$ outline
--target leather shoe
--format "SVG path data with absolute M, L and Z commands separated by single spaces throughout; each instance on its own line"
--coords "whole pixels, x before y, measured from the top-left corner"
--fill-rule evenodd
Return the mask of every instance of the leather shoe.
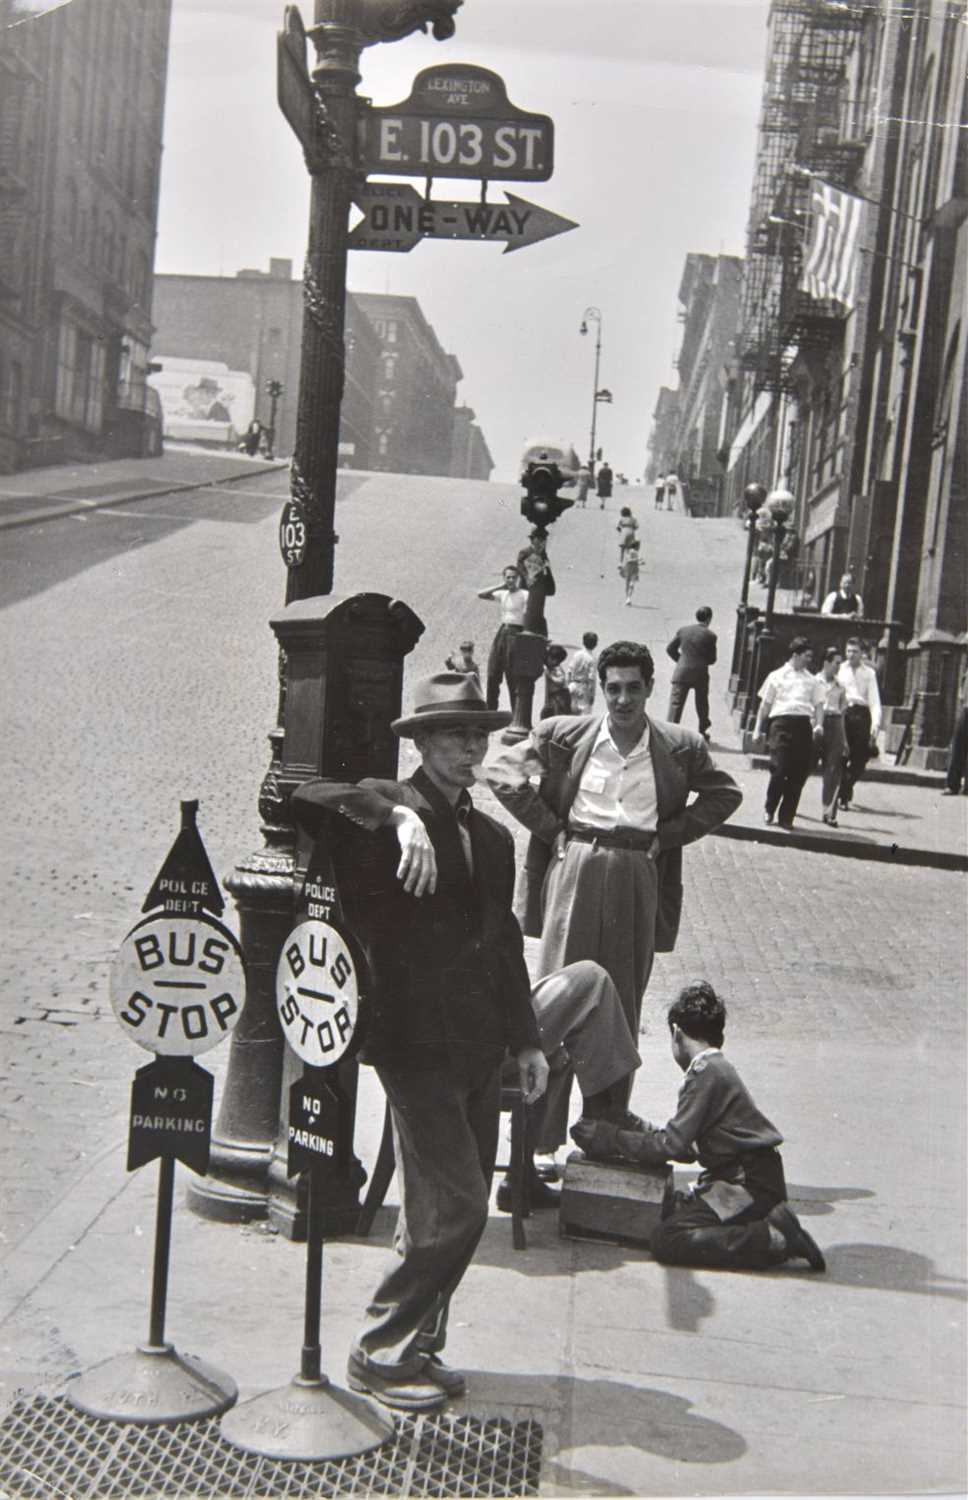
M 536 1211 L 556 1209 L 560 1206 L 560 1192 L 552 1189 L 534 1173 L 530 1182 L 530 1209 Z M 496 1205 L 499 1211 L 509 1214 L 513 1212 L 510 1177 L 506 1175 L 498 1187 L 496 1197 Z
M 623 1109 L 614 1113 L 608 1113 L 602 1117 L 619 1130 L 637 1132 L 645 1131 L 646 1123 L 643 1119 L 627 1109 Z
M 466 1379 L 462 1373 L 446 1365 L 437 1353 L 430 1355 L 424 1373 L 430 1377 L 434 1383 L 440 1386 L 449 1398 L 456 1399 L 463 1397 L 466 1392 Z
M 438 1410 L 446 1404 L 448 1394 L 442 1383 L 437 1382 L 429 1371 L 421 1371 L 413 1375 L 382 1373 L 365 1364 L 351 1353 L 347 1368 L 347 1383 L 351 1390 L 369 1395 L 388 1407 L 405 1411 L 425 1411 Z
M 772 825 L 774 821 L 774 813 L 768 811 L 764 811 L 763 820 L 766 825 Z
M 794 1213 L 786 1204 L 782 1203 L 775 1206 L 767 1215 L 767 1219 L 780 1233 L 785 1241 L 789 1259 L 806 1259 L 813 1271 L 826 1271 L 826 1262 L 820 1248 L 804 1228 Z

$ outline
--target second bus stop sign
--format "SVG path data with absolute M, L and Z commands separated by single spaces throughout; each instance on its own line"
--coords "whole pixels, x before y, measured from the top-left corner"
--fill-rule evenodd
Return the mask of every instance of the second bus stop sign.
M 277 965 L 276 990 L 278 1012 L 286 1039 L 297 1056 L 310 1068 L 325 1068 L 339 1061 L 352 1044 L 359 1018 L 359 981 L 356 966 L 349 945 L 337 928 L 322 920 L 312 919 L 300 923 L 289 935 Z

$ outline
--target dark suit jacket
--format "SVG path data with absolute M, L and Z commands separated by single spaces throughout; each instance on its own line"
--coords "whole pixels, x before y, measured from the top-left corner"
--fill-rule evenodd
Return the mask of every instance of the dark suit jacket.
M 514 879 L 513 839 L 507 829 L 473 807 L 468 818 L 474 869 L 473 880 L 467 870 L 454 809 L 421 769 L 408 782 L 367 779 L 356 785 L 315 780 L 301 786 L 292 797 L 293 816 L 314 838 L 324 833 L 331 841 L 336 878 L 347 921 L 367 952 L 375 987 L 362 1057 L 368 1062 L 415 1068 L 446 1066 L 464 1057 L 499 1061 L 506 1051 L 541 1046 L 532 1009 L 521 932 L 512 910 Z M 400 848 L 394 830 L 385 826 L 393 805 L 413 807 L 427 827 L 438 860 L 437 891 L 417 898 L 406 893 L 396 876 Z
M 602 715 L 553 717 L 540 722 L 528 741 L 502 754 L 488 772 L 496 797 L 532 833 L 516 905 L 525 932 L 530 936 L 541 936 L 541 894 L 553 840 L 567 826 L 569 813 L 602 723 Z M 679 725 L 650 720 L 652 761 L 658 802 L 658 858 L 659 894 L 656 921 L 656 951 L 672 951 L 678 934 L 682 898 L 681 848 L 711 832 L 735 811 L 743 797 L 732 777 L 714 765 L 703 737 Z M 526 777 L 540 775 L 538 789 Z
M 667 653 L 677 664 L 673 674 L 673 682 L 700 683 L 708 678 L 708 669 L 717 660 L 717 636 L 711 629 L 697 622 L 680 628 L 667 646 Z

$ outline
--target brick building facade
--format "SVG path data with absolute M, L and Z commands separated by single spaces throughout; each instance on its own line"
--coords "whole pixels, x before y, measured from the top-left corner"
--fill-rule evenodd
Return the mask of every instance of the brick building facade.
M 340 425 L 341 462 L 353 468 L 488 478 L 494 464 L 470 408 L 456 406 L 456 389 L 462 375 L 458 361 L 444 350 L 415 298 L 347 293 L 345 334 L 346 374 Z M 266 382 L 279 379 L 284 388 L 276 413 L 276 452 L 291 454 L 295 439 L 303 311 L 303 283 L 293 279 L 290 260 L 272 259 L 268 272 L 246 269 L 231 277 L 160 275 L 155 278 L 153 357 L 164 363 L 165 356 L 220 360 L 233 369 L 249 371 L 257 388 L 256 415 L 267 424 L 270 411 Z
M 56 462 L 143 453 L 158 433 L 146 380 L 171 0 L 72 0 L 72 4 L 4 28 L 0 63 L 0 471 Z

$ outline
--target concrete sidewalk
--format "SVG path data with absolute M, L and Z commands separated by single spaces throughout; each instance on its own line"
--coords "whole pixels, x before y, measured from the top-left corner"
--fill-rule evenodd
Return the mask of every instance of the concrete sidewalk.
M 875 762 L 857 785 L 851 809 L 839 812 L 837 828 L 822 823 L 819 774 L 812 774 L 805 787 L 792 833 L 762 822 L 769 763 L 765 756 L 744 754 L 739 734 L 726 730 L 714 735 L 711 750 L 718 764 L 737 779 L 745 798 L 739 811 L 719 831 L 720 836 L 828 853 L 856 859 L 964 871 L 968 871 L 968 796 L 943 796 L 944 774 L 919 772 L 916 781 L 901 769 L 895 778 L 888 767 Z
M 0 476 L 0 530 L 27 525 L 86 510 L 97 509 L 211 485 L 221 485 L 286 470 L 288 463 L 203 450 L 170 448 L 157 458 L 112 460 L 100 463 L 50 467 Z
M 898 1120 L 917 1112 L 920 1082 L 897 1047 L 883 1046 L 867 1058 L 878 1092 L 851 1086 L 856 1056 L 834 1041 L 794 1052 L 782 1041 L 743 1047 L 743 1072 L 757 1096 L 781 1106 L 791 1200 L 827 1254 L 829 1273 L 818 1277 L 802 1267 L 746 1275 L 661 1268 L 644 1251 L 561 1239 L 553 1212 L 531 1218 L 527 1251 L 512 1250 L 510 1219 L 495 1213 L 454 1304 L 448 1355 L 469 1377 L 468 1395 L 452 1411 L 541 1421 L 544 1433 L 541 1493 L 550 1496 L 958 1492 L 964 1484 L 964 1429 L 958 1413 L 963 1293 L 955 1203 L 964 1185 L 954 1162 L 944 1184 L 933 1177 L 958 1129 L 955 1087 L 916 1133 L 885 1124 L 880 1100 L 890 1097 Z M 61 1390 L 63 1377 L 133 1348 L 146 1334 L 157 1168 L 125 1175 L 122 1136 L 9 1256 L 3 1301 L 6 1368 L 13 1353 L 21 1388 Z M 237 1228 L 199 1220 L 177 1193 L 167 1331 L 179 1352 L 198 1355 L 238 1380 L 241 1399 L 284 1384 L 299 1370 L 305 1250 L 257 1226 Z M 331 1242 L 324 1252 L 323 1368 L 342 1386 L 346 1351 L 388 1252 L 394 1214 L 381 1210 L 372 1239 Z M 643 1047 L 649 1106 L 657 1113 L 672 1106 L 676 1084 L 664 1040 Z M 363 1070 L 357 1145 L 372 1161 L 383 1101 L 372 1073 Z M 845 1149 L 834 1156 L 817 1120 L 835 1120 Z M 952 1212 L 941 1225 L 931 1206 L 944 1193 Z M 881 1149 L 871 1154 L 847 1144 L 877 1138 Z

